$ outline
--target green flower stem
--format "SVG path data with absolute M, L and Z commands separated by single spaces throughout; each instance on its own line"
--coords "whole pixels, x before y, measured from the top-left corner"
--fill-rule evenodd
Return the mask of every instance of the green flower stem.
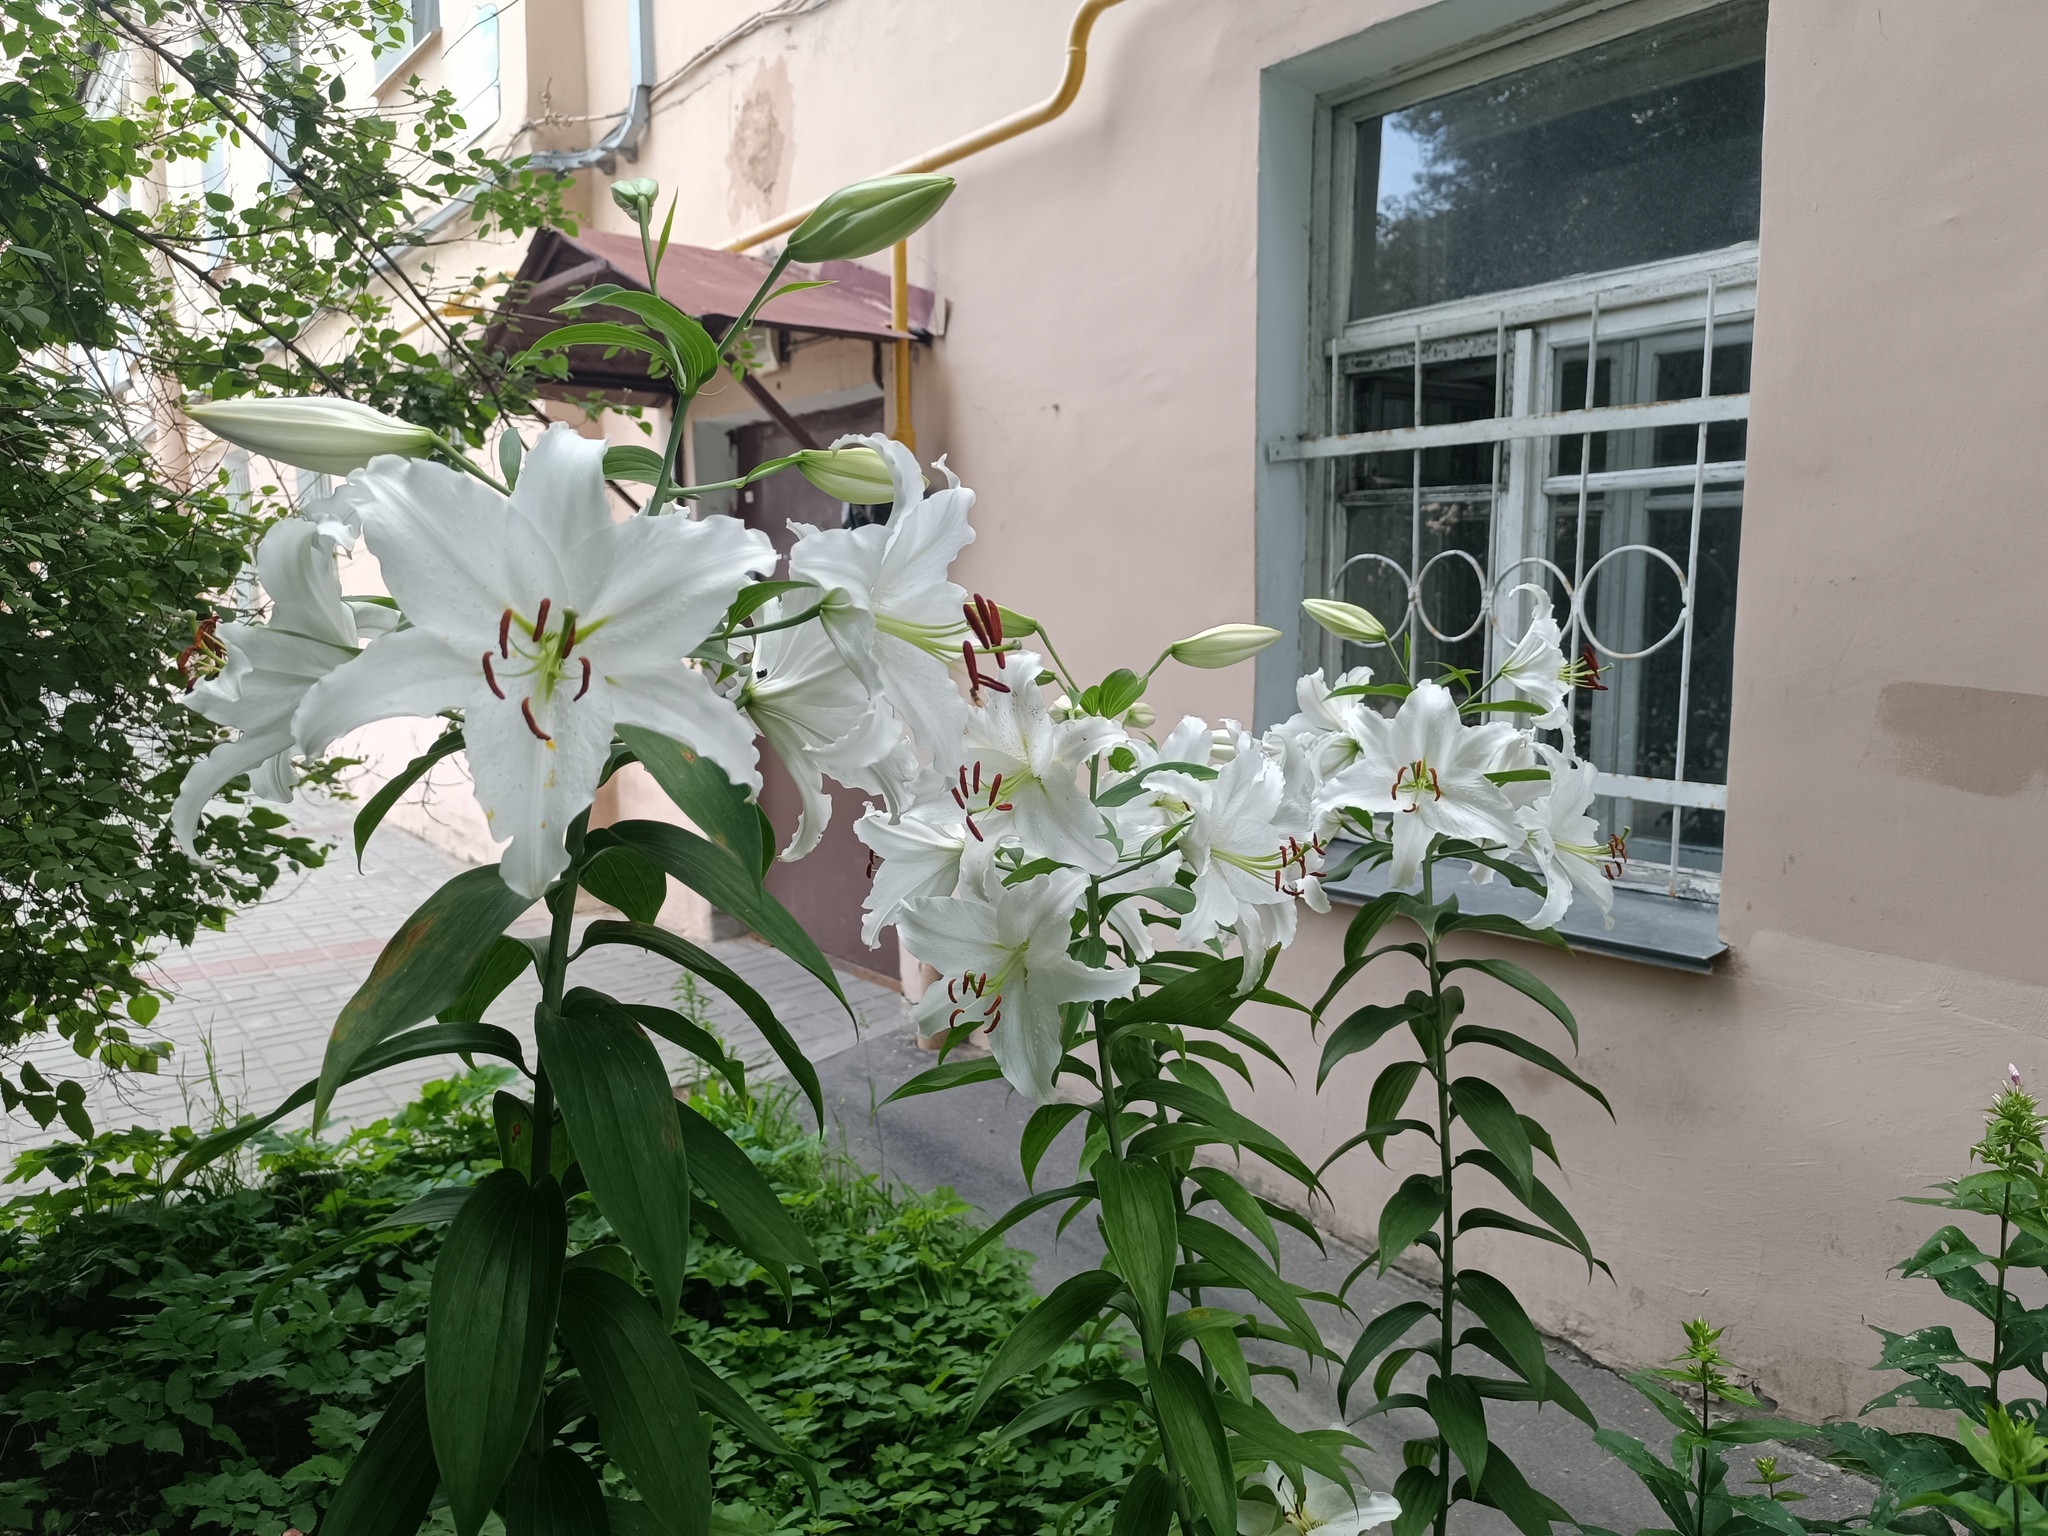
M 2005 1346 L 2003 1315 L 2007 1293 L 2006 1280 L 2009 1267 L 2008 1250 L 2010 1235 L 2011 1186 L 2009 1180 L 2002 1190 L 1998 1246 L 1994 1262 L 1994 1306 L 1992 1320 L 1993 1334 L 1987 1392 L 1987 1410 L 2000 1407 L 1998 1392 L 2001 1372 L 2000 1364 Z M 2017 1487 L 2015 1493 L 2015 1536 L 2019 1533 Z
M 434 440 L 436 446 L 445 454 L 450 465 L 477 478 L 501 494 L 509 496 L 512 492 L 508 486 L 472 461 L 459 447 L 445 438 L 437 436 Z
M 1441 1374 L 1448 1379 L 1452 1372 L 1455 1343 L 1455 1315 L 1454 1214 L 1452 1196 L 1454 1165 L 1451 1149 L 1452 1108 L 1442 1005 L 1442 974 L 1434 925 L 1425 938 L 1433 1020 L 1430 1049 L 1430 1070 L 1436 1081 L 1438 1104 L 1438 1133 L 1443 1203 L 1439 1290 Z M 1437 1449 L 1442 1492 L 1434 1525 L 1437 1536 L 1446 1536 L 1452 1494 L 1451 1449 L 1439 1426 Z M 1433 907 L 1433 857 L 1424 857 L 1422 902 Z
M 551 1012 L 559 1008 L 564 990 L 580 865 L 574 862 L 546 899 L 552 921 L 545 960 L 541 968 L 542 1009 Z M 530 1163 L 530 1177 L 537 1180 L 551 1170 L 553 1101 L 552 1086 L 544 1066 L 536 1059 L 534 1083 L 534 1131 Z

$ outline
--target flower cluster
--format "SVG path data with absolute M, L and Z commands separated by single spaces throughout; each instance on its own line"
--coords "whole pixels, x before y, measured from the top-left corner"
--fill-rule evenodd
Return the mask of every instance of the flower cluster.
M 187 694 L 193 708 L 241 733 L 193 770 L 180 803 L 179 834 L 191 846 L 205 801 L 245 771 L 260 794 L 289 795 L 291 763 L 382 717 L 447 715 L 459 721 L 478 800 L 495 835 L 510 839 L 500 872 L 518 893 L 539 898 L 566 867 L 565 830 L 591 805 L 623 724 L 662 732 L 758 791 L 757 737 L 766 740 L 799 788 L 802 811 L 782 858 L 813 850 L 833 813 L 827 778 L 877 799 L 854 830 L 873 855 L 864 936 L 894 924 L 907 951 L 941 973 L 917 1008 L 925 1034 L 984 1030 L 1009 1082 L 1038 1100 L 1053 1095 L 1075 1006 L 1131 995 L 1160 947 L 1240 953 L 1248 993 L 1295 934 L 1298 904 L 1326 909 L 1325 881 L 1370 862 L 1403 887 L 1444 856 L 1544 889 L 1537 925 L 1555 924 L 1577 892 L 1607 908 L 1619 845 L 1600 840 L 1590 815 L 1594 770 L 1539 734 L 1566 721 L 1566 693 L 1589 682 L 1546 618 L 1531 626 L 1497 675 L 1464 695 L 1430 679 L 1376 684 L 1367 668 L 1300 679 L 1297 714 L 1263 733 L 1189 717 L 1155 736 L 1143 677 L 1125 670 L 1082 688 L 1032 622 L 954 584 L 949 567 L 970 541 L 973 494 L 950 475 L 933 491 L 909 451 L 884 437 L 845 439 L 803 472 L 888 478 L 895 506 L 882 525 L 798 530 L 781 582 L 769 539 L 725 516 L 614 516 L 605 496 L 604 445 L 555 425 L 529 451 L 509 495 L 458 468 L 376 449 L 336 498 L 267 532 L 257 558 L 269 620 L 211 625 L 191 654 L 206 675 Z M 1279 638 L 1273 630 L 1230 624 L 1169 645 L 1154 665 L 1230 666 Z M 395 606 L 341 597 L 334 553 L 359 535 L 377 559 Z M 1310 616 L 1350 637 L 1386 632 L 1362 611 L 1318 601 Z M 289 460 L 290 442 L 266 438 L 263 448 Z

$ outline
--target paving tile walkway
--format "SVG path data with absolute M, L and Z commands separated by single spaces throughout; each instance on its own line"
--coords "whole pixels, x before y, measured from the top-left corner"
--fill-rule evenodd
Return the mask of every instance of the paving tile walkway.
M 90 1082 L 87 1103 L 97 1126 L 208 1124 L 243 1111 L 265 1112 L 317 1073 L 329 1029 L 396 927 L 463 864 L 396 827 L 380 828 L 359 874 L 350 850 L 354 804 L 302 799 L 291 808 L 295 826 L 335 846 L 325 867 L 283 879 L 267 899 L 160 959 L 157 976 L 173 997 L 154 1021 L 154 1032 L 173 1042 L 174 1054 L 161 1074 Z M 908 1018 L 901 996 L 858 975 L 840 974 L 854 1017 L 810 974 L 767 945 L 746 938 L 714 942 L 710 949 L 755 987 L 815 1061 L 855 1045 L 864 1032 L 894 1031 Z M 733 1003 L 706 985 L 686 994 L 676 965 L 639 950 L 608 946 L 594 951 L 571 969 L 572 984 L 593 986 L 625 1001 L 679 1006 L 712 1026 L 743 1058 L 767 1071 L 777 1070 L 765 1042 Z M 463 1070 L 453 1058 L 426 1058 L 344 1088 L 335 1103 L 338 1118 L 360 1124 L 405 1104 L 427 1080 Z M 501 997 L 485 1017 L 517 1033 L 530 1051 L 538 984 L 530 974 Z M 52 1137 L 18 1115 L 0 1124 L 0 1161 Z M 49 1076 L 78 1077 L 79 1062 L 61 1042 L 44 1042 L 27 1054 Z M 665 1042 L 656 1042 L 678 1081 L 698 1070 L 694 1060 Z M 546 933 L 546 916 L 537 908 L 511 928 L 518 937 Z

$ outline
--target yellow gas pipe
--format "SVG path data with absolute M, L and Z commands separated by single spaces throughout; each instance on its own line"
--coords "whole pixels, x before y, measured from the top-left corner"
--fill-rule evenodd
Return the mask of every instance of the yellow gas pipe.
M 878 174 L 885 175 L 918 174 L 934 171 L 1041 126 L 1061 116 L 1077 97 L 1086 70 L 1089 39 L 1097 17 L 1122 0 L 1083 0 L 1070 25 L 1064 72 L 1056 91 L 1044 101 Z M 896 438 L 914 450 L 916 445 L 911 412 L 911 343 L 909 339 L 909 295 L 907 241 L 894 246 L 892 268 L 892 326 L 901 337 L 893 344 Z M 793 229 L 818 206 L 815 202 L 792 211 L 729 242 L 723 249 L 740 253 Z

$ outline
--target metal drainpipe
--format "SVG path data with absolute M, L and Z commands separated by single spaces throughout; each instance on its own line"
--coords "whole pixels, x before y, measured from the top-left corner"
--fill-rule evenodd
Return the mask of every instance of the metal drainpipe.
M 1054 93 L 1044 101 L 878 174 L 885 175 L 916 174 L 931 172 L 1051 122 L 1065 112 L 1078 95 L 1086 70 L 1090 36 L 1097 17 L 1122 0 L 1084 0 L 1071 22 L 1063 76 Z M 892 251 L 892 327 L 903 336 L 893 344 L 896 438 L 915 451 L 915 432 L 912 415 L 907 242 L 899 242 Z M 743 234 L 722 248 L 740 253 L 795 228 L 819 205 L 815 201 Z
M 653 0 L 628 0 L 628 61 L 631 84 L 627 108 L 620 122 L 597 144 L 581 151 L 539 151 L 528 157 L 531 168 L 566 173 L 596 165 L 610 171 L 616 156 L 623 155 L 630 161 L 637 161 L 638 146 L 648 127 L 652 92 L 656 82 L 653 27 Z
M 628 0 L 628 62 L 631 81 L 628 105 L 616 126 L 595 145 L 579 151 L 537 151 L 528 157 L 529 167 L 565 175 L 594 165 L 610 170 L 619 154 L 634 162 L 648 126 L 655 71 L 653 32 L 653 0 Z M 410 227 L 407 235 L 417 242 L 438 232 L 470 208 L 477 191 L 473 191 L 441 206 Z M 409 246 L 396 246 L 379 258 L 378 265 L 386 265 Z

